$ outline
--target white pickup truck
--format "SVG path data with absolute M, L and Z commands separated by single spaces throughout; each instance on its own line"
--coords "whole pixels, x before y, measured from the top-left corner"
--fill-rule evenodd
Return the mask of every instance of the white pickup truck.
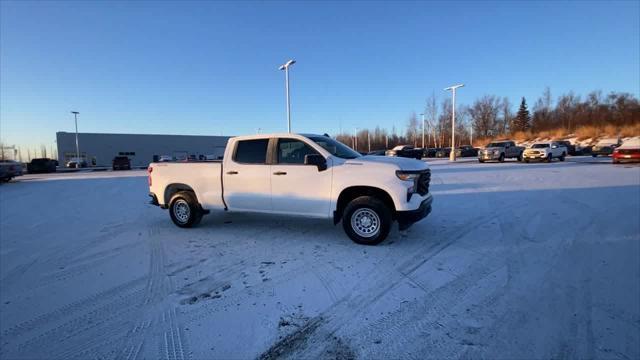
M 553 141 L 551 142 L 544 142 L 536 143 L 532 145 L 528 148 L 524 150 L 523 154 L 523 158 L 526 163 L 537 160 L 542 161 L 551 162 L 553 158 L 557 158 L 561 161 L 564 161 L 567 154 L 569 150 L 563 144 L 558 142 Z
M 345 145 L 325 135 L 274 134 L 237 137 L 229 139 L 222 161 L 184 162 L 159 162 L 150 164 L 148 169 L 151 203 L 169 211 L 172 220 L 178 227 L 191 227 L 199 223 L 202 215 L 214 210 L 279 214 L 333 219 L 334 224 L 342 221 L 345 232 L 356 243 L 371 245 L 378 244 L 386 238 L 395 219 L 402 231 L 428 215 L 431 211 L 432 197 L 429 191 L 431 172 L 426 162 L 412 159 L 377 156 L 363 156 Z

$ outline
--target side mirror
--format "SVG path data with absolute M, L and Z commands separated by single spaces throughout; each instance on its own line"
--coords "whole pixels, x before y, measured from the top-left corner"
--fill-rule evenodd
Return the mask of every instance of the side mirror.
M 555 149 L 559 147 L 557 145 L 553 145 L 552 148 Z
M 305 155 L 304 162 L 305 165 L 310 165 L 317 166 L 318 170 L 319 171 L 323 171 L 327 169 L 327 164 L 326 160 L 322 155 L 318 154 L 307 154 L 309 155 Z

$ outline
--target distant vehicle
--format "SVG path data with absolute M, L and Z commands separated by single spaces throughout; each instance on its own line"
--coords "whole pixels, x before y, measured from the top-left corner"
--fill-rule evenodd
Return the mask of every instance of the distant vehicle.
M 560 161 L 564 161 L 567 154 L 567 148 L 559 142 L 552 141 L 554 142 L 546 142 L 536 143 L 532 145 L 528 148 L 524 150 L 523 154 L 523 158 L 526 163 L 528 163 L 531 161 L 542 161 L 551 162 L 555 158 L 559 159 Z
M 398 145 L 392 149 L 385 152 L 385 156 L 399 157 L 414 158 L 419 160 L 422 159 L 422 151 L 416 150 L 413 146 L 409 145 Z
M 570 143 L 572 142 L 565 140 L 560 140 L 555 142 L 559 143 L 557 144 L 560 145 L 565 146 L 565 147 L 567 150 L 567 154 L 573 156 L 579 155 L 579 153 L 575 145 L 573 144 Z
M 119 170 L 131 170 L 131 164 L 130 159 L 126 156 L 116 156 L 112 161 L 112 168 L 114 171 Z
M 456 149 L 456 157 L 476 157 L 478 154 L 478 149 L 470 145 L 462 145 Z
M 451 148 L 449 147 L 445 147 L 447 148 L 441 148 L 436 151 L 435 156 L 437 158 L 445 158 L 449 157 L 451 152 Z
M 354 242 L 369 245 L 378 244 L 386 238 L 394 221 L 398 221 L 401 231 L 425 217 L 431 212 L 432 196 L 429 191 L 430 169 L 426 163 L 412 159 L 369 156 L 363 156 L 345 145 L 327 136 L 318 135 L 281 134 L 262 135 L 230 137 L 222 161 L 190 163 L 152 163 L 149 167 L 149 189 L 153 204 L 169 210 L 172 221 L 179 227 L 192 227 L 200 221 L 203 215 L 212 210 L 264 213 L 331 219 L 336 224 L 342 221 L 344 231 Z
M 423 151 L 424 157 L 429 157 L 434 158 L 439 150 L 442 150 L 439 148 L 434 147 L 432 148 L 428 148 Z
M 10 160 L 4 160 L 0 162 L 0 182 L 7 182 L 14 178 L 18 176 L 23 176 L 23 167 L 22 163 L 16 161 Z
M 85 159 L 81 158 L 73 157 L 66 163 L 66 167 L 69 168 L 84 168 L 88 166 L 88 165 Z
M 166 155 L 162 155 L 161 157 L 160 155 L 158 162 L 166 162 L 173 161 L 173 158 L 170 156 Z
M 375 150 L 367 153 L 367 155 L 380 156 L 385 156 L 386 151 L 384 150 Z
M 620 139 L 616 138 L 610 138 L 606 139 L 601 139 L 592 149 L 592 157 L 603 156 L 608 156 L 613 154 L 615 148 L 621 145 Z
M 46 158 L 38 158 L 30 160 L 32 161 L 27 164 L 27 169 L 28 173 L 32 174 L 41 173 L 49 173 L 56 172 L 57 161 L 52 159 Z
M 502 163 L 507 158 L 515 158 L 519 161 L 522 161 L 522 155 L 525 147 L 516 146 L 515 142 L 510 140 L 505 140 L 489 143 L 485 148 L 478 150 L 478 159 L 480 163 L 490 160 L 497 160 Z
M 614 150 L 612 158 L 613 158 L 613 163 L 615 164 L 623 162 L 640 162 L 640 138 L 633 138 L 635 139 L 628 140 Z

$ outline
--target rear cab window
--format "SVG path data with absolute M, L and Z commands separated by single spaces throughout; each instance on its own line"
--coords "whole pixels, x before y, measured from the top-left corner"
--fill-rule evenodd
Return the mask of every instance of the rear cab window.
M 268 144 L 269 144 L 269 138 L 264 139 L 244 140 L 237 141 L 236 148 L 234 153 L 233 160 L 238 163 L 249 164 L 266 164 Z

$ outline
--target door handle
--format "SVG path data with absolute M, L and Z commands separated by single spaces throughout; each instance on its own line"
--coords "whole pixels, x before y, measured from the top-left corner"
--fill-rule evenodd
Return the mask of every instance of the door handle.
M 225 173 L 229 175 L 235 175 L 239 173 L 236 171 L 229 171 Z
M 273 175 L 286 175 L 287 173 L 288 172 L 278 171 L 276 172 L 274 172 Z

